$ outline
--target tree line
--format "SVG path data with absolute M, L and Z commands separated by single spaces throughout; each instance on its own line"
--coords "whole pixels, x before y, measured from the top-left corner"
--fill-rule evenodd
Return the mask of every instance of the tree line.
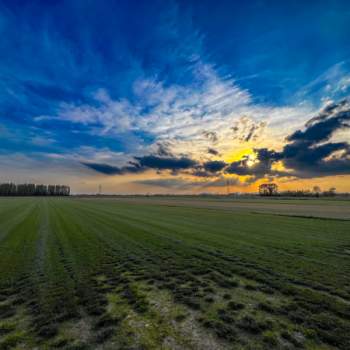
M 327 190 L 322 191 L 319 186 L 314 186 L 312 191 L 308 190 L 291 190 L 279 192 L 278 187 L 275 183 L 267 183 L 259 185 L 259 192 L 260 196 L 276 196 L 299 197 L 333 197 L 337 195 L 335 187 L 332 187 Z
M 70 187 L 63 185 L 54 185 L 32 184 L 22 184 L 6 183 L 2 183 L 0 186 L 0 196 L 70 196 Z

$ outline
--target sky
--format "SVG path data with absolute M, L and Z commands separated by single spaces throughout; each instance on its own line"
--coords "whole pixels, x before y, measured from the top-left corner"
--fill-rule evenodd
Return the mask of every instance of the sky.
M 333 187 L 342 192 L 350 190 L 350 2 L 346 0 L 270 1 L 159 0 L 137 1 L 58 0 L 0 1 L 0 181 L 70 184 L 73 193 L 97 193 L 100 184 L 103 193 L 129 194 L 140 193 L 198 193 L 255 192 L 260 184 L 273 181 L 283 190 L 308 189 L 318 186 L 325 190 Z

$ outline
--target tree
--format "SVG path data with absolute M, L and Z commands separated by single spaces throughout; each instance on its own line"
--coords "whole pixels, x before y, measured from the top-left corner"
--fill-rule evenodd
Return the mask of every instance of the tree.
M 277 184 L 273 183 L 266 183 L 268 184 L 263 184 L 259 186 L 259 194 L 262 196 L 270 196 L 277 195 L 278 191 L 278 188 Z
M 56 194 L 55 187 L 55 185 L 49 185 L 48 188 L 48 195 L 51 195 L 52 196 Z
M 335 196 L 336 194 L 336 188 L 334 187 L 330 187 L 328 191 L 324 191 L 323 194 L 325 196 Z
M 318 186 L 314 186 L 313 189 L 313 191 L 317 197 L 319 196 L 321 192 L 321 188 Z

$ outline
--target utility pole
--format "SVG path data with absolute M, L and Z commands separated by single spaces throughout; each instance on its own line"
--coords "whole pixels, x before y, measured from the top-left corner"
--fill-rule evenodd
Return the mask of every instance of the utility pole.
M 101 195 L 102 193 L 102 186 L 103 185 L 99 184 L 98 189 L 98 194 Z

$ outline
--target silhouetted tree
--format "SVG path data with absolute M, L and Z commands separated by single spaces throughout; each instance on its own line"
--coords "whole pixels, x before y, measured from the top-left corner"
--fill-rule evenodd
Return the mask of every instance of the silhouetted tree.
M 45 185 L 41 184 L 37 185 L 33 184 L 18 184 L 18 185 L 11 183 L 4 183 L 0 185 L 0 196 L 34 196 L 32 195 L 43 196 L 49 195 L 52 196 L 70 196 L 70 187 L 62 185 Z
M 259 186 L 259 194 L 262 196 L 270 196 L 277 195 L 278 191 L 278 186 L 274 183 L 266 183 L 268 184 L 263 184 Z
M 331 196 L 331 197 L 336 195 L 336 189 L 335 187 L 331 187 L 328 191 L 324 191 L 323 194 L 325 196 Z
M 0 191 L 1 195 L 6 196 L 11 196 L 16 195 L 17 191 L 16 185 L 12 183 L 3 183 L 5 184 L 0 184 Z
M 319 196 L 321 192 L 321 188 L 318 186 L 314 186 L 313 189 L 313 191 L 317 197 Z

